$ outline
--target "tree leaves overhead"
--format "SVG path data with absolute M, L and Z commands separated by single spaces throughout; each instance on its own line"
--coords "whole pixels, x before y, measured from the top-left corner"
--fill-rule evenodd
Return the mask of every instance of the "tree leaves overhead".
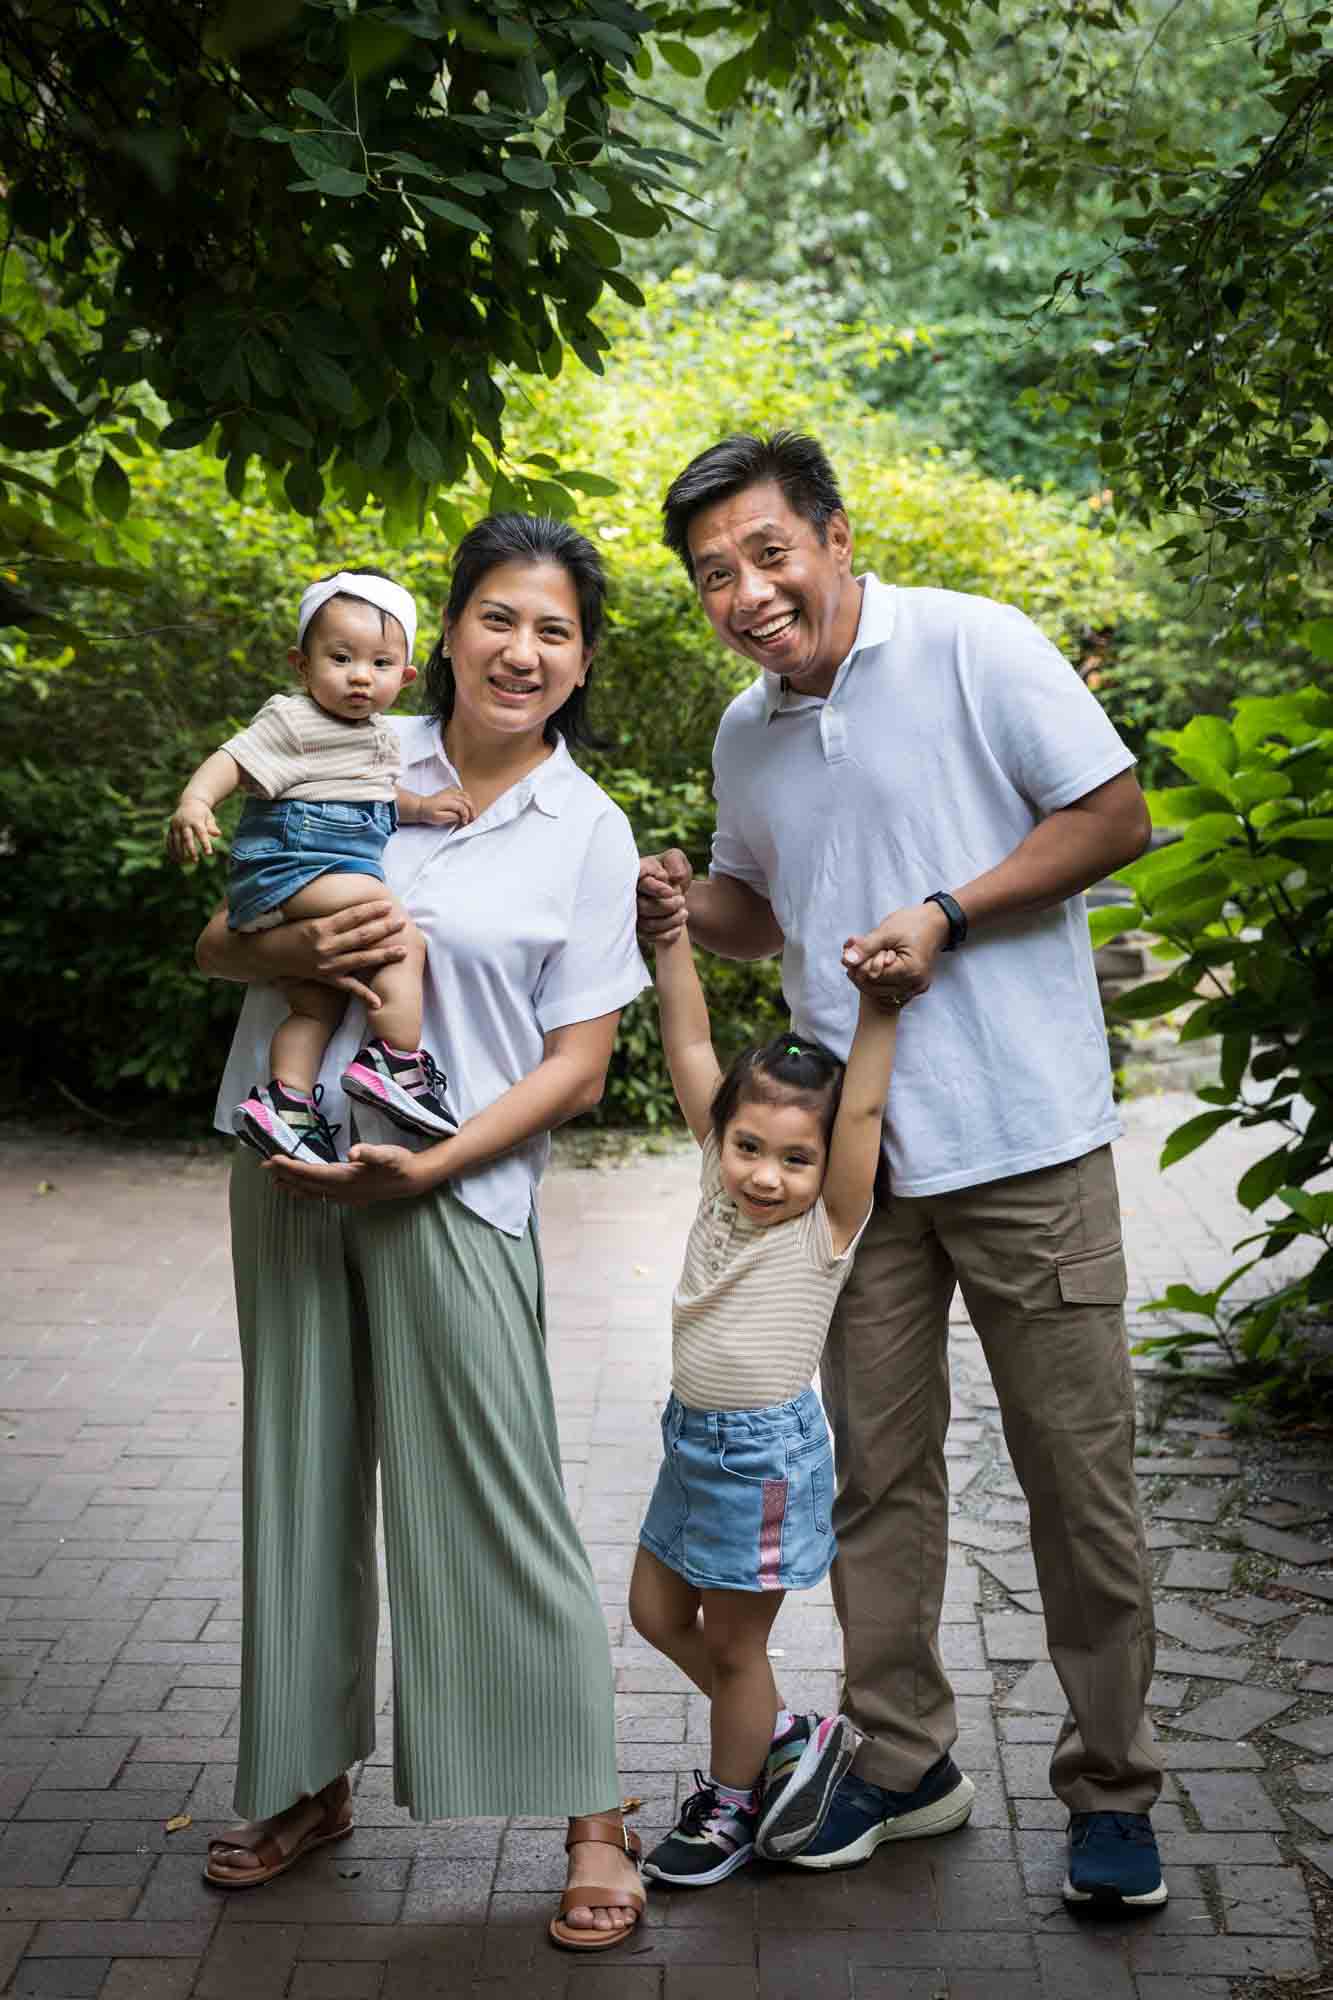
M 895 137 L 926 116 L 949 151 L 956 218 L 936 245 L 943 257 L 997 212 L 1068 215 L 1071 188 L 1096 189 L 1105 246 L 1058 273 L 1049 309 L 1084 332 L 1054 386 L 1053 406 L 1087 419 L 1118 512 L 1174 519 L 1168 554 L 1186 570 L 1229 576 L 1242 599 L 1333 541 L 1333 396 L 1328 387 L 1333 69 L 1325 7 L 1295 18 L 1260 0 L 1237 53 L 1259 81 L 1216 139 L 1161 115 L 1171 95 L 1155 77 L 1179 9 L 1162 0 L 1151 32 L 1136 31 L 1132 0 L 1061 0 L 1035 13 L 998 0 L 770 0 L 710 7 L 699 0 L 398 0 L 179 0 L 68 0 L 0 13 L 0 165 L 11 247 L 3 272 L 0 447 L 46 454 L 65 493 L 64 532 L 105 538 L 118 524 L 103 431 L 141 439 L 163 421 L 170 449 L 212 448 L 237 492 L 248 464 L 266 467 L 271 501 L 309 509 L 330 495 L 382 506 L 390 536 L 415 528 L 483 451 L 499 497 L 552 505 L 559 473 L 536 495 L 504 457 L 503 409 L 525 376 L 556 377 L 569 353 L 596 372 L 608 353 L 597 315 L 608 294 L 642 301 L 624 250 L 660 238 L 723 165 L 693 177 L 683 145 L 708 155 L 709 117 L 764 104 L 834 139 L 859 121 L 882 139 L 885 173 L 894 172 Z M 987 86 L 1000 59 L 1025 82 L 999 116 Z M 55 528 L 51 501 L 29 494 L 22 505 Z M 1220 0 L 1198 0 L 1206 40 Z
M 608 346 L 595 317 L 606 287 L 636 303 L 639 288 L 617 272 L 623 237 L 648 238 L 671 221 L 685 155 L 636 135 L 638 78 L 652 71 L 651 44 L 674 72 L 703 74 L 693 44 L 726 23 L 742 41 L 732 72 L 781 84 L 803 60 L 828 92 L 847 71 L 842 42 L 883 39 L 874 6 L 637 7 L 628 0 L 412 0 L 412 6 L 320 0 L 261 6 L 73 0 L 60 8 L 7 9 L 0 24 L 0 173 L 9 195 L 8 338 L 0 347 L 6 449 L 65 453 L 59 476 L 74 481 L 83 518 L 119 522 L 129 497 L 118 462 L 97 441 L 106 426 L 153 439 L 174 450 L 210 443 L 238 491 L 248 462 L 268 467 L 270 500 L 310 513 L 330 494 L 381 504 L 391 533 L 414 529 L 483 452 L 497 501 L 574 508 L 556 468 L 536 492 L 520 470 L 504 465 L 503 406 L 522 374 L 555 376 L 567 349 L 598 371 Z
M 313 515 L 330 500 L 381 506 L 391 540 L 458 513 L 443 497 L 470 472 L 485 468 L 492 504 L 573 512 L 577 498 L 555 467 L 537 481 L 505 461 L 503 414 L 523 375 L 556 377 L 568 352 L 599 373 L 609 346 L 596 317 L 607 291 L 637 307 L 644 294 L 619 268 L 624 239 L 649 240 L 676 215 L 690 159 L 659 136 L 664 115 L 689 139 L 711 141 L 712 129 L 640 92 L 657 50 L 668 73 L 701 76 L 723 58 L 706 41 L 725 26 L 740 44 L 727 58 L 740 86 L 799 87 L 830 105 L 853 88 L 849 50 L 885 40 L 882 9 L 864 0 L 829 7 L 791 0 L 725 8 L 609 0 L 360 0 L 179 0 L 71 0 L 0 14 L 0 185 L 4 186 L 10 251 L 0 270 L 0 449 L 53 458 L 60 501 L 29 487 L 0 541 L 0 562 L 25 563 L 35 524 L 59 529 L 89 562 L 136 553 L 122 469 L 105 436 L 185 451 L 205 446 L 225 462 L 228 490 L 243 492 L 247 465 L 266 469 L 268 502 Z M 10 622 L 55 629 L 21 591 L 2 607 Z M 0 464 L 0 496 L 23 487 L 21 466 Z M 642 106 L 652 107 L 654 144 L 643 135 Z
M 1058 471 L 1045 451 L 1034 464 L 1032 432 L 1085 444 L 1080 459 L 1116 503 L 1103 516 L 1167 523 L 1167 558 L 1188 577 L 1224 582 L 1236 614 L 1287 616 L 1301 589 L 1298 572 L 1333 544 L 1333 402 L 1328 301 L 1333 292 L 1333 41 L 1329 7 L 1284 11 L 1271 0 L 1160 0 L 1028 8 L 1013 0 L 939 0 L 883 13 L 883 50 L 826 99 L 833 69 L 827 55 L 781 97 L 746 73 L 744 50 L 710 73 L 707 96 L 728 131 L 726 170 L 698 189 L 713 234 L 695 251 L 678 230 L 645 260 L 655 273 L 695 258 L 724 275 L 790 277 L 864 316 L 957 325 L 950 344 L 920 353 L 934 408 L 952 369 L 970 384 L 980 327 L 961 322 L 997 293 L 1009 324 L 1009 377 L 1022 392 L 1007 468 L 1032 478 Z M 908 377 L 870 386 L 901 401 Z M 817 115 L 792 130 L 791 97 Z

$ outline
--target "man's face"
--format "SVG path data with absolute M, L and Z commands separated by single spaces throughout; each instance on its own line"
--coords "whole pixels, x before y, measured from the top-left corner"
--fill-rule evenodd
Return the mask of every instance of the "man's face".
M 728 648 L 785 679 L 799 693 L 825 695 L 853 643 L 860 615 L 860 589 L 851 573 L 852 539 L 847 517 L 838 511 L 826 525 L 826 540 L 821 542 L 815 527 L 792 509 L 776 481 L 755 484 L 697 514 L 689 524 L 688 539 L 697 590 L 715 633 Z

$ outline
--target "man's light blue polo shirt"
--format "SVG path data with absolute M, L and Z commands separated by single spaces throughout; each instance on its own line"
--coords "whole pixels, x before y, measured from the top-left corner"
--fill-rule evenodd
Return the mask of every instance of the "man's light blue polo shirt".
M 844 941 L 936 889 L 955 889 L 1001 862 L 1042 818 L 1102 785 L 1136 761 L 1075 671 L 1023 613 L 985 599 L 941 590 L 890 587 L 867 575 L 857 637 L 826 698 L 792 695 L 766 673 L 728 706 L 713 751 L 718 816 L 711 873 L 736 877 L 767 898 L 784 933 L 783 984 L 796 1028 L 847 1056 L 859 1003 L 840 963 Z M 898 1193 L 922 1197 L 1074 1159 L 1118 1135 L 1106 1041 L 1082 895 L 1051 910 L 990 922 L 938 961 L 931 989 L 904 1012 L 886 1122 L 886 1151 Z

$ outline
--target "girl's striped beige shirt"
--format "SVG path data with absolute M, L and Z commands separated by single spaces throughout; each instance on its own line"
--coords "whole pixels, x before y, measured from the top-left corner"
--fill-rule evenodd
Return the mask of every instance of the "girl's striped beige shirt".
M 687 1242 L 683 1271 L 673 1297 L 673 1387 L 681 1403 L 695 1409 L 750 1409 L 782 1403 L 800 1394 L 812 1381 L 839 1293 L 845 1283 L 869 1210 L 850 1246 L 839 1256 L 834 1254 L 830 1221 L 821 1197 L 811 1209 L 785 1223 L 764 1227 L 745 1217 L 723 1187 L 717 1141 L 711 1132 L 702 1149 L 700 1202 Z

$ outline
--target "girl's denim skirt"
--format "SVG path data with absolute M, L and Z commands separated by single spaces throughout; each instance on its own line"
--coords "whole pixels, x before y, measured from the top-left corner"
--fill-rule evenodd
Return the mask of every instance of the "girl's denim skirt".
M 824 1414 L 812 1387 L 791 1401 L 756 1409 L 705 1411 L 685 1408 L 672 1393 L 662 1416 L 663 1462 L 640 1534 L 642 1546 L 696 1588 L 756 1591 L 812 1587 L 827 1574 L 837 1548 L 832 1527 L 833 1455 Z
M 232 842 L 228 880 L 228 926 L 235 931 L 255 931 L 284 921 L 282 906 L 319 876 L 329 872 L 360 873 L 383 882 L 382 850 L 399 822 L 393 801 L 247 801 Z

